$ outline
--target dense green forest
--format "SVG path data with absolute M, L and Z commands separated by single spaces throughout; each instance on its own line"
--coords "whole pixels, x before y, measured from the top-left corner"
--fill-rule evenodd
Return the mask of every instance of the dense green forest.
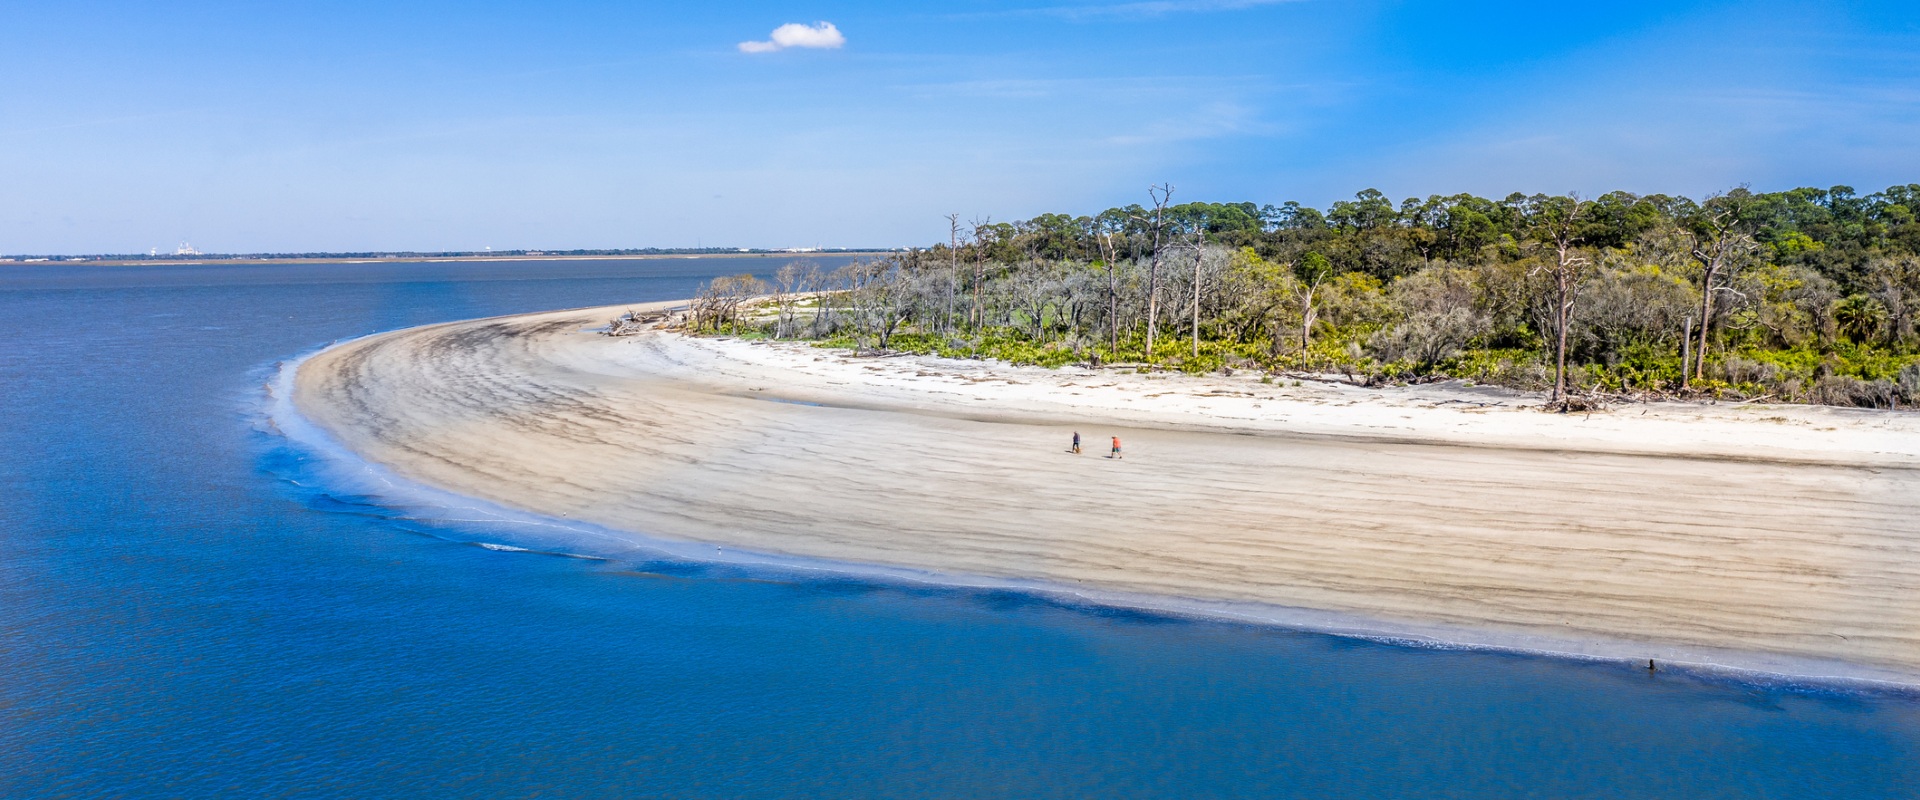
M 741 275 L 708 285 L 694 311 L 699 327 L 885 351 L 995 358 L 1054 366 L 1081 363 L 1192 371 L 1261 370 L 1276 374 L 1332 376 L 1369 384 L 1454 378 L 1548 392 L 1563 407 L 1623 396 L 1704 396 L 1891 407 L 1920 403 L 1920 341 L 1913 318 L 1920 291 L 1920 183 L 1862 196 L 1847 187 L 1760 193 L 1737 189 L 1705 199 L 1615 192 L 1595 197 L 1514 194 L 1498 201 L 1465 194 L 1394 202 L 1374 189 L 1321 210 L 1300 205 L 1171 203 L 1171 187 L 1154 187 L 1150 202 L 1086 216 L 1048 214 L 1017 222 L 951 220 L 949 241 L 824 273 L 803 264 L 788 265 L 769 281 Z

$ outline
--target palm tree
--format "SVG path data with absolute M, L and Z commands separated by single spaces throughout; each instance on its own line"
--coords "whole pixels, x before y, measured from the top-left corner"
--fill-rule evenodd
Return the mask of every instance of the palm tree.
M 1863 294 L 1855 294 L 1836 302 L 1833 312 L 1839 333 L 1855 343 L 1864 343 L 1878 338 L 1888 319 L 1888 311 L 1878 300 Z

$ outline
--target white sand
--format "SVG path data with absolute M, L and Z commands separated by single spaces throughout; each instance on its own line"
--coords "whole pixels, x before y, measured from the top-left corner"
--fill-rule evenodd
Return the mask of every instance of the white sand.
M 663 538 L 710 542 L 767 553 L 1033 582 L 1114 597 L 1176 597 L 1298 624 L 1605 656 L 1713 663 L 1779 672 L 1920 681 L 1920 415 L 1807 407 L 1658 404 L 1572 417 L 1538 412 L 1536 398 L 1456 387 L 1367 390 L 1327 384 L 1265 385 L 1254 379 L 1039 369 L 911 357 L 872 359 L 808 347 L 655 334 L 613 339 L 590 332 L 626 306 L 437 325 L 357 340 L 315 355 L 298 372 L 294 400 L 304 414 L 356 452 L 425 484 L 519 508 Z M 1126 459 L 1104 458 L 1110 435 L 1124 438 Z M 1071 431 L 1082 433 L 1086 455 L 1065 453 Z

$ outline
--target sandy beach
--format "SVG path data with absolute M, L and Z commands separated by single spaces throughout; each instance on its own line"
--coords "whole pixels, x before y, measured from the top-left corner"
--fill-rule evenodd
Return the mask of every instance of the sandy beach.
M 313 355 L 298 371 L 292 399 L 300 412 L 353 452 L 420 483 L 507 506 L 643 535 L 788 556 L 986 578 L 1106 599 L 1153 598 L 1304 627 L 1618 658 L 1721 665 L 1787 674 L 1920 681 L 1920 414 L 1793 406 L 1650 404 L 1582 415 L 1541 413 L 1538 398 L 1457 385 L 1367 389 L 1317 382 L 1263 384 L 1257 375 L 1189 377 L 906 357 L 869 358 L 806 346 L 652 333 L 616 338 L 594 332 L 630 305 L 434 325 L 355 340 Z M 1110 436 L 1124 440 L 1125 459 L 1105 457 Z M 1076 430 L 1087 452 L 1066 452 Z

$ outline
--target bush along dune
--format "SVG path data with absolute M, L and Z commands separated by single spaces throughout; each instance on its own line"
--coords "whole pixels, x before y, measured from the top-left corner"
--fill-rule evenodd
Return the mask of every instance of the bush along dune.
M 1740 188 L 1700 200 L 1660 195 L 1512 195 L 1497 201 L 1468 195 L 1392 201 L 1372 189 L 1323 211 L 1299 205 L 1172 203 L 1172 187 L 1153 187 L 1150 205 L 1110 209 L 1094 216 L 1043 215 L 1017 223 L 951 220 L 948 241 L 855 263 L 830 273 L 796 262 L 765 278 L 744 275 L 717 280 L 705 287 L 688 321 L 697 329 L 820 343 L 874 352 L 908 352 L 1054 366 L 1074 363 L 1195 372 L 1250 370 L 1378 384 L 1456 379 L 1543 392 L 1561 409 L 1624 398 L 1705 397 L 1892 408 L 1920 405 L 1920 337 L 1914 318 L 1920 295 L 1920 183 L 1860 196 L 1848 187 L 1756 193 Z

